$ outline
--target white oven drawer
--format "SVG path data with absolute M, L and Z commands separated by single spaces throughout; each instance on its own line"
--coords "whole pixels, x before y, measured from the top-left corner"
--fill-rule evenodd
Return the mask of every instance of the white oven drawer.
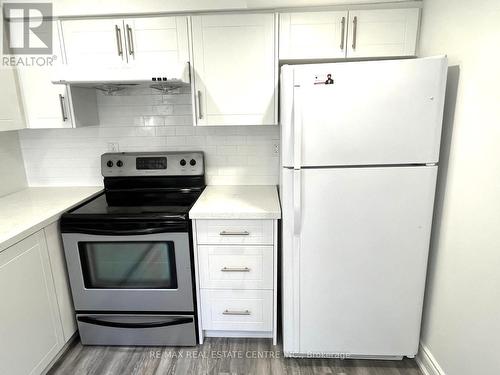
M 271 331 L 273 318 L 273 290 L 221 290 L 201 289 L 202 314 L 203 330 L 247 331 Z
M 273 220 L 196 220 L 197 240 L 199 244 L 252 244 L 273 245 Z
M 250 289 L 273 289 L 273 246 L 215 246 L 199 245 L 198 249 L 200 284 L 200 288 L 205 288 Z

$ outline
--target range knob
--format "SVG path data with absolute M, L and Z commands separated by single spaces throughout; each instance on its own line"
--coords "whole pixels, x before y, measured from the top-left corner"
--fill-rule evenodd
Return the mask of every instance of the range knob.
M 186 164 L 186 160 L 185 159 L 181 159 L 180 162 L 180 164 L 181 166 L 185 166 Z
M 113 167 L 114 164 L 113 161 L 109 160 L 106 165 L 110 168 Z
M 120 160 L 118 160 L 116 164 L 118 168 L 119 167 L 122 167 L 123 166 L 123 162 Z
M 196 160 L 195 159 L 191 159 L 190 162 L 190 164 L 191 166 L 195 166 L 196 164 Z

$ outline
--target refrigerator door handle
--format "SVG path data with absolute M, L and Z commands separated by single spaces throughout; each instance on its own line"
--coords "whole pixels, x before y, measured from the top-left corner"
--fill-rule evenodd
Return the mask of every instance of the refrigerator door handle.
M 300 233 L 301 223 L 301 203 L 302 205 L 301 198 L 301 169 L 294 169 L 293 172 L 293 211 L 294 235 L 298 235 Z
M 302 95 L 300 86 L 295 86 L 294 91 L 293 125 L 294 146 L 293 151 L 294 162 L 293 179 L 293 197 L 294 235 L 298 235 L 300 232 L 301 218 L 301 170 L 300 170 L 302 162 Z
M 302 107 L 301 88 L 296 86 L 294 89 L 294 97 L 293 120 L 293 134 L 294 138 L 293 159 L 293 166 L 295 170 L 301 168 L 302 158 L 301 156 L 302 152 Z

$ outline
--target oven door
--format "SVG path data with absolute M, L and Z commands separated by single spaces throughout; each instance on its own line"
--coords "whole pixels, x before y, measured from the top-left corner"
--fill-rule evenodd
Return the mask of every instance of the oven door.
M 77 233 L 63 233 L 62 235 L 74 303 L 77 311 L 116 311 L 137 312 L 154 311 L 171 312 L 194 312 L 191 258 L 188 232 L 171 233 L 171 232 L 152 234 L 116 235 Z

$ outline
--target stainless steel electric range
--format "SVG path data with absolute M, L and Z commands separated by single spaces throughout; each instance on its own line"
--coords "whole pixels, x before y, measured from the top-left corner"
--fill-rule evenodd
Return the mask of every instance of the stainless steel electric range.
M 78 326 L 82 345 L 164 345 L 191 346 L 197 344 L 197 326 L 194 285 L 192 237 L 188 212 L 205 187 L 203 152 L 159 152 L 155 153 L 108 153 L 101 156 L 101 167 L 105 188 L 104 193 L 62 215 L 61 228 L 68 270 Z

